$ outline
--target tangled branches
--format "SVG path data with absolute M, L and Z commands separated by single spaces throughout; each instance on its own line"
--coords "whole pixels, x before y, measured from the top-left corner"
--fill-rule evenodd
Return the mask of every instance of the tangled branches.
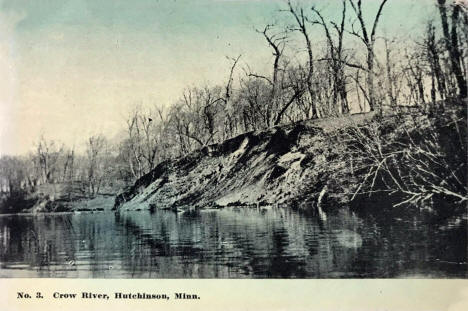
M 363 126 L 349 128 L 341 134 L 347 148 L 345 156 L 353 163 L 351 173 L 361 177 L 352 192 L 351 201 L 362 195 L 374 195 L 378 193 L 390 197 L 399 197 L 393 206 L 407 205 L 430 206 L 435 200 L 458 204 L 468 201 L 467 188 L 467 125 L 464 110 L 460 106 L 447 108 L 437 112 L 437 116 L 422 114 L 400 114 L 374 121 Z

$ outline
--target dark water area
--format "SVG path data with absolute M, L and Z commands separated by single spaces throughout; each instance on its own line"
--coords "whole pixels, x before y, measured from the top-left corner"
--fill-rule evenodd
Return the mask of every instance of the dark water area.
M 403 219 L 391 218 L 360 217 L 348 210 L 342 210 L 325 218 L 304 215 L 289 209 L 273 209 L 227 208 L 219 210 L 179 213 L 164 211 L 149 212 L 141 211 L 116 213 L 112 212 L 94 212 L 30 215 L 0 215 L 0 277 L 104 278 L 413 278 L 467 278 L 467 217 L 444 221 L 415 216 Z

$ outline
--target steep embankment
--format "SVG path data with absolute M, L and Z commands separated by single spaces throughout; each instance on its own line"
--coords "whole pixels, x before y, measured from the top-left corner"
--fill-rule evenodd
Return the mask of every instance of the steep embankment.
M 300 206 L 306 206 L 317 201 L 326 191 L 325 187 L 329 172 L 340 170 L 346 163 L 330 161 L 339 156 L 340 149 L 332 143 L 332 134 L 340 129 L 368 122 L 373 118 L 373 114 L 359 114 L 340 118 L 307 121 L 292 125 L 277 127 L 261 132 L 252 132 L 243 134 L 219 144 L 215 144 L 192 153 L 184 158 L 166 161 L 158 165 L 153 171 L 139 179 L 133 187 L 117 196 L 114 208 L 130 210 L 161 208 L 184 209 L 213 206 L 263 204 L 284 204 Z
M 138 180 L 132 188 L 117 196 L 114 207 L 121 209 L 146 209 L 161 208 L 184 209 L 215 206 L 260 204 L 264 205 L 283 204 L 300 208 L 318 207 L 322 202 L 351 203 L 360 207 L 385 207 L 412 206 L 432 211 L 451 212 L 462 209 L 468 199 L 466 151 L 467 147 L 466 101 L 455 100 L 419 107 L 407 107 L 411 112 L 388 112 L 383 116 L 370 113 L 327 119 L 306 121 L 297 124 L 277 127 L 261 132 L 250 132 L 218 144 L 212 145 L 182 158 L 163 162 L 151 172 Z

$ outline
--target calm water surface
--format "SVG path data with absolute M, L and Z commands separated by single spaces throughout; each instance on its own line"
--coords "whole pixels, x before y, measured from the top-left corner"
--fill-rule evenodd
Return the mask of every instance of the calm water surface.
M 324 219 L 303 215 L 287 209 L 275 209 L 263 210 L 239 208 L 230 208 L 219 210 L 208 210 L 195 213 L 175 213 L 166 211 L 148 212 L 114 212 L 0 216 L 0 277 L 144 278 L 341 278 L 448 277 L 467 278 L 467 230 L 466 221 L 444 221 L 387 219 L 383 221 L 368 216 L 365 220 L 346 210 L 341 211 Z

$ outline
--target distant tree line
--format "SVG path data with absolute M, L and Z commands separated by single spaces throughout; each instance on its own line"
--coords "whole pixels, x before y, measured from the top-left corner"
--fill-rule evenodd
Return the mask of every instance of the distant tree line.
M 272 54 L 271 69 L 266 73 L 259 73 L 243 62 L 241 55 L 229 59 L 231 64 L 224 82 L 217 85 L 186 88 L 177 101 L 167 108 L 156 106 L 151 109 L 137 107 L 127 118 L 124 135 L 118 143 L 111 143 L 101 135 L 88 137 L 85 151 L 79 154 L 72 148 L 42 137 L 36 146 L 35 152 L 24 156 L 1 156 L 0 161 L 0 189 L 4 196 L 22 192 L 34 192 L 37 186 L 48 183 L 64 183 L 76 185 L 82 192 L 92 197 L 109 187 L 114 188 L 130 184 L 153 169 L 157 164 L 169 158 L 180 157 L 210 144 L 217 143 L 245 132 L 265 129 L 276 125 L 317 118 L 336 117 L 354 112 L 375 111 L 379 113 L 404 107 L 418 107 L 423 110 L 428 104 L 441 103 L 447 99 L 467 96 L 468 13 L 460 1 L 434 0 L 439 18 L 428 21 L 424 31 L 411 42 L 406 38 L 390 38 L 382 36 L 380 24 L 389 0 L 379 0 L 376 12 L 370 13 L 362 0 L 338 0 L 341 9 L 337 16 L 330 18 L 318 7 L 288 1 L 280 12 L 282 22 L 273 23 L 256 30 Z M 374 16 L 370 20 L 363 16 Z

